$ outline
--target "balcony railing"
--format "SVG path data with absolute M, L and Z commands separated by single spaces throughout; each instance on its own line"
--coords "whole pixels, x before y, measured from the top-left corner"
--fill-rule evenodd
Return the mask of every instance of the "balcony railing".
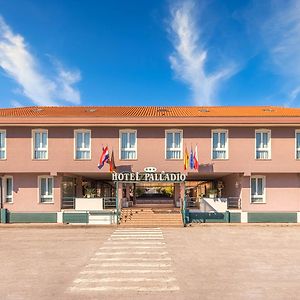
M 228 209 L 241 209 L 241 199 L 238 197 L 210 198 L 188 197 L 186 200 L 186 206 L 187 208 L 191 208 L 198 209 L 202 211 L 218 211 L 220 208 L 225 210 Z

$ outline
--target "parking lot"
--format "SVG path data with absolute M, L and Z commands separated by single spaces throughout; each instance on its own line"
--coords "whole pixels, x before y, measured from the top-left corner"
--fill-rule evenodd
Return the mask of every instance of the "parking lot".
M 0 226 L 0 252 L 1 262 L 0 285 L 0 299 L 18 300 L 23 299 L 299 299 L 300 265 L 300 227 L 295 225 L 199 225 L 195 227 L 179 228 L 128 228 L 80 226 L 14 226 Z

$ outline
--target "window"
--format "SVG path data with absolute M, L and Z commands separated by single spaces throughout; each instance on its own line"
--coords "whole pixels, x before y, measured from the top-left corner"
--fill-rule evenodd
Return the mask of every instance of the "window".
M 47 176 L 41 176 L 43 177 L 39 177 L 39 194 L 40 202 L 43 203 L 52 203 L 53 201 L 53 177 Z
M 3 181 L 4 194 L 5 202 L 10 203 L 14 202 L 13 201 L 13 177 L 11 176 L 4 176 Z
M 89 130 L 75 130 L 75 159 L 76 159 L 80 160 L 91 159 L 91 131 Z
M 6 159 L 6 131 L 4 130 L 0 130 L 0 159 Z
M 33 159 L 40 160 L 48 159 L 48 131 L 46 130 L 34 130 L 32 131 L 33 141 Z
M 227 159 L 228 157 L 228 131 L 226 130 L 212 130 L 212 159 Z
M 296 130 L 295 135 L 295 140 L 296 154 L 295 152 L 296 156 L 296 159 L 300 159 L 300 130 Z
M 255 131 L 256 137 L 256 159 L 271 159 L 271 141 L 270 143 L 271 137 L 271 131 L 269 130 L 257 130 Z
M 137 131 L 135 130 L 121 130 L 120 133 L 120 159 L 122 160 L 126 160 L 137 159 Z
M 265 177 L 263 176 L 252 176 L 251 179 L 251 203 L 265 203 Z
M 166 159 L 182 159 L 183 155 L 182 154 L 183 150 L 182 152 L 183 141 L 182 143 L 183 135 L 183 131 L 181 130 L 167 130 L 166 133 Z

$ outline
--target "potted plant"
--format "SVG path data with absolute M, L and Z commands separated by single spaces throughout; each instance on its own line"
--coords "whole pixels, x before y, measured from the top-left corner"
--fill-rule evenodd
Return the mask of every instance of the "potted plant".
M 96 190 L 95 188 L 87 187 L 85 189 L 85 197 L 88 198 L 94 198 L 96 195 Z
M 217 192 L 217 189 L 211 189 L 209 190 L 208 191 L 209 198 L 216 198 L 218 190 Z

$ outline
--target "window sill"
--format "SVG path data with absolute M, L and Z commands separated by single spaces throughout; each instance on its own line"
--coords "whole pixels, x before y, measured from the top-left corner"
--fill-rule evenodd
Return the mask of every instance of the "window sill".
M 230 159 L 228 158 L 211 158 L 212 161 L 227 161 Z
M 269 158 L 265 159 L 255 158 L 255 161 L 270 161 L 273 159 Z
M 41 202 L 40 200 L 39 204 L 54 204 L 54 202 Z
M 74 158 L 74 161 L 91 161 L 92 159 L 91 158 L 85 159 L 80 159 Z
M 137 161 L 138 159 L 137 158 L 131 159 L 123 159 L 119 158 L 120 161 Z

